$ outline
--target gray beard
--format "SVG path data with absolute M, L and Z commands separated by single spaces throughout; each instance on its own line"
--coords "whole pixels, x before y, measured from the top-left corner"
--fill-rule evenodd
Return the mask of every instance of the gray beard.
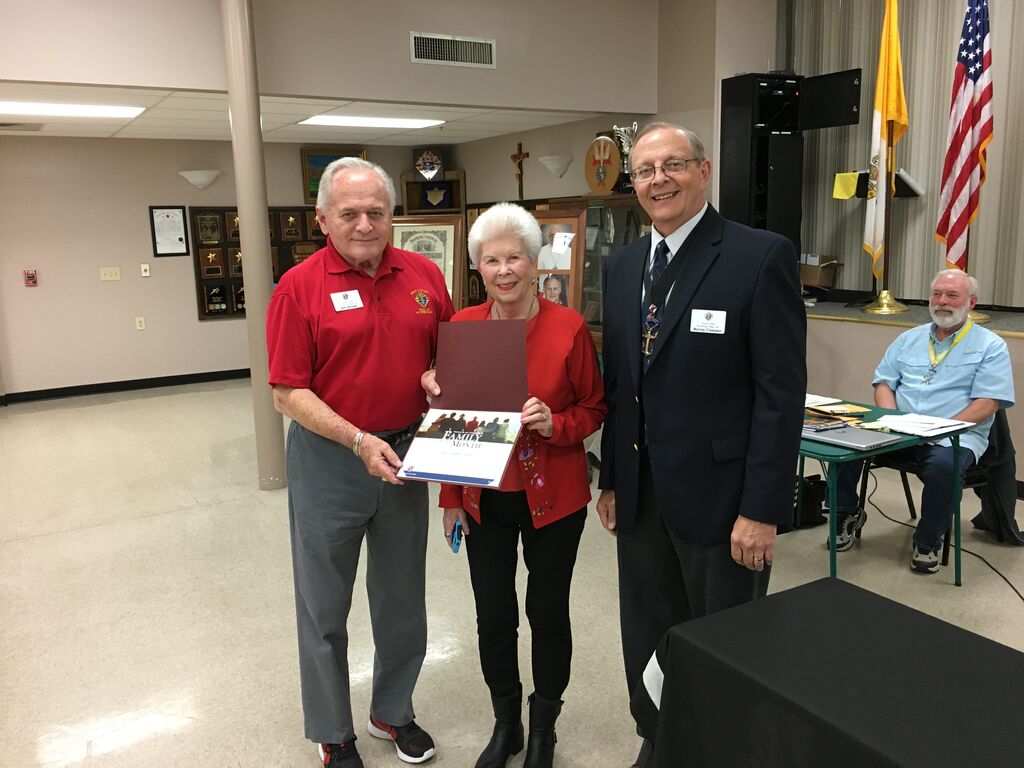
M 937 314 L 935 307 L 929 306 L 930 315 L 932 320 L 938 328 L 945 329 L 953 328 L 961 324 L 966 320 L 970 308 L 966 305 L 959 309 L 953 309 L 947 310 L 952 314 L 944 315 Z

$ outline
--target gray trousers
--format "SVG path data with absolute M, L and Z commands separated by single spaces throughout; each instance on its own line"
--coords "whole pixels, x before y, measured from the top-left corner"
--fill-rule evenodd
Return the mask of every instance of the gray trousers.
M 287 441 L 288 496 L 297 621 L 301 687 L 306 738 L 319 743 L 341 743 L 354 737 L 350 696 L 347 622 L 363 537 L 367 543 L 367 589 L 375 650 L 370 714 L 388 724 L 403 725 L 413 720 L 412 695 L 426 652 L 425 561 L 428 520 L 427 484 L 410 481 L 395 487 L 367 474 L 362 461 L 346 448 L 292 422 Z M 402 456 L 409 442 L 395 449 Z

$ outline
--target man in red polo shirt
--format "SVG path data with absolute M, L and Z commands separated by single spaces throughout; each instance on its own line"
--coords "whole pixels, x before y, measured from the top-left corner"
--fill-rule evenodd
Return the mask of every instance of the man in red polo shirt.
M 367 537 L 367 588 L 376 654 L 368 732 L 394 741 L 400 759 L 417 764 L 433 757 L 434 742 L 414 721 L 412 694 L 426 650 L 425 559 L 428 513 L 426 483 L 402 484 L 395 475 L 426 405 L 419 378 L 433 361 L 439 324 L 454 313 L 441 271 L 423 255 L 395 249 L 390 245 L 395 194 L 393 182 L 379 166 L 357 158 L 341 158 L 324 169 L 317 204 L 317 220 L 328 239 L 326 247 L 285 273 L 271 298 L 266 324 L 271 384 L 277 409 L 292 420 L 288 433 L 287 474 L 305 736 L 318 743 L 325 767 L 360 768 L 350 703 L 346 625 L 363 537 Z

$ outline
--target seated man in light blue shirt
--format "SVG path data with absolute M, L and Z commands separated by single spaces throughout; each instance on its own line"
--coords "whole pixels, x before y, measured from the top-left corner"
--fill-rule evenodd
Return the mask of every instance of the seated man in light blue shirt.
M 1012 406 L 1014 399 L 1011 363 L 1006 343 L 1001 337 L 967 319 L 977 302 L 977 280 L 958 269 L 940 271 L 933 280 L 929 308 L 933 323 L 918 326 L 901 334 L 886 351 L 874 374 L 874 401 L 879 407 L 977 423 L 976 427 L 960 436 L 960 476 L 984 455 L 993 418 L 998 409 Z M 949 439 L 907 449 L 923 468 L 920 475 L 923 485 L 920 519 L 913 540 L 911 569 L 932 574 L 939 568 L 938 549 L 951 521 L 953 485 L 953 450 Z M 842 464 L 839 469 L 837 516 L 837 552 L 852 548 L 856 534 L 863 526 L 867 515 L 858 505 L 857 483 L 864 463 L 855 461 Z

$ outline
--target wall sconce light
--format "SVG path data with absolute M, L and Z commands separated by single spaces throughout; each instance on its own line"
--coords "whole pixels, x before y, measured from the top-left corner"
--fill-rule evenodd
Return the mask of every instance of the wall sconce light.
M 573 159 L 573 155 L 569 154 L 561 154 L 559 155 L 540 156 L 538 159 L 551 173 L 561 178 L 565 173 Z
M 210 169 L 202 170 L 182 170 L 177 173 L 199 190 L 203 190 L 211 185 L 221 172 L 220 170 Z

